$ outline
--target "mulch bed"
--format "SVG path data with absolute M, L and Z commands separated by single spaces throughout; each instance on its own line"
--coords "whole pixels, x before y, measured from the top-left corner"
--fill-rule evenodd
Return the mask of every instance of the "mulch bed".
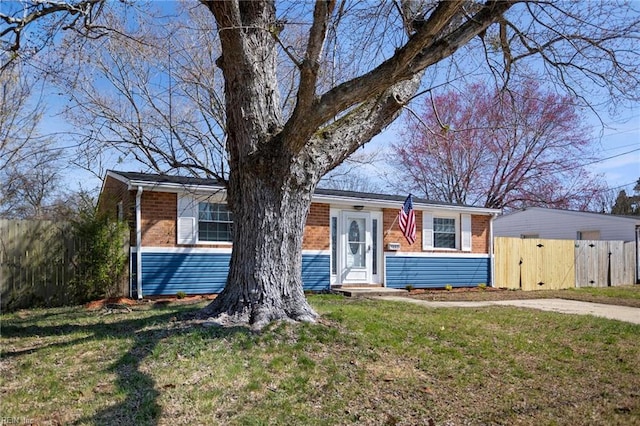
M 208 294 L 206 295 L 200 295 L 188 296 L 181 298 L 174 296 L 152 296 L 139 300 L 123 297 L 115 297 L 102 299 L 89 302 L 83 307 L 88 310 L 97 310 L 109 307 L 110 306 L 120 306 L 125 307 L 146 305 L 192 304 L 207 300 L 213 300 L 217 296 L 214 294 Z
M 461 287 L 459 288 L 452 288 L 451 290 L 441 289 L 413 289 L 409 292 L 411 295 L 418 294 L 441 294 L 464 293 L 470 293 L 479 292 L 483 293 L 488 292 L 506 292 L 511 291 L 503 288 L 487 287 L 482 288 L 478 287 Z

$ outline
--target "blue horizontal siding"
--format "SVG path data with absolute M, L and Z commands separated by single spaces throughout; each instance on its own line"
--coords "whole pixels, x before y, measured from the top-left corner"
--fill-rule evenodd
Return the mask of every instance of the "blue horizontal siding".
M 224 288 L 227 279 L 231 254 L 221 253 L 157 253 L 142 253 L 142 269 L 143 295 L 174 295 L 180 291 L 190 294 L 201 294 L 220 293 Z M 323 290 L 329 288 L 330 276 L 330 255 L 302 255 L 302 269 L 303 289 L 308 290 Z M 132 252 L 132 286 L 135 294 L 136 288 L 136 255 Z
M 386 265 L 386 281 L 387 287 L 396 288 L 405 288 L 408 284 L 416 288 L 434 288 L 443 287 L 449 284 L 455 287 L 474 287 L 481 283 L 489 284 L 490 280 L 490 263 L 489 258 L 437 257 L 417 257 L 390 256 L 385 257 Z
M 142 252 L 142 271 L 143 295 L 174 295 L 180 291 L 190 294 L 198 294 L 219 293 L 225 287 L 231 254 L 191 253 L 146 253 Z
M 304 290 L 319 291 L 330 289 L 330 256 L 321 254 L 313 255 L 308 255 L 302 254 L 302 278 Z

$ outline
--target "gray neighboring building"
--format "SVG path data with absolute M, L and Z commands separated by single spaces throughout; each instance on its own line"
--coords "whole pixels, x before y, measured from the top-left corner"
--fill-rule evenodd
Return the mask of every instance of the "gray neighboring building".
M 494 235 L 508 237 L 555 239 L 591 240 L 610 240 L 637 241 L 640 230 L 640 217 L 618 216 L 606 214 L 537 207 L 533 207 L 500 216 L 494 220 Z

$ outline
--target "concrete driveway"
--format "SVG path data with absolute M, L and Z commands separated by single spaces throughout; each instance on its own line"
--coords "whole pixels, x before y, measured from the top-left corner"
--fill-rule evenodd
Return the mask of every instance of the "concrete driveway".
M 561 299 L 539 299 L 517 300 L 493 301 L 475 301 L 471 302 L 461 301 L 429 301 L 397 296 L 384 296 L 376 298 L 381 300 L 398 301 L 415 304 L 431 308 L 454 307 L 462 308 L 467 307 L 473 308 L 477 307 L 498 306 L 511 306 L 563 313 L 568 314 L 589 315 L 633 323 L 640 324 L 640 308 L 629 307 Z

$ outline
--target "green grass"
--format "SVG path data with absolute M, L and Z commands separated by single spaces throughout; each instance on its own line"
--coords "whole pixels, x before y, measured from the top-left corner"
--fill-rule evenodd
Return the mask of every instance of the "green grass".
M 587 294 L 592 296 L 608 298 L 612 298 L 629 299 L 640 300 L 640 285 L 635 285 L 633 286 L 611 287 L 587 287 L 567 290 L 570 292 L 577 294 Z
M 180 318 L 203 305 L 161 307 L 107 315 L 76 308 L 24 311 L 2 316 L 2 359 L 0 365 L 0 414 L 3 418 L 28 419 L 37 424 L 228 424 L 233 425 L 428 424 L 431 419 L 437 424 L 540 424 L 603 425 L 640 423 L 640 326 L 586 316 L 575 316 L 503 307 L 475 309 L 428 309 L 403 303 L 346 299 L 336 296 L 310 296 L 310 301 L 323 317 L 318 324 L 273 324 L 258 335 L 240 327 L 224 329 L 190 324 Z

